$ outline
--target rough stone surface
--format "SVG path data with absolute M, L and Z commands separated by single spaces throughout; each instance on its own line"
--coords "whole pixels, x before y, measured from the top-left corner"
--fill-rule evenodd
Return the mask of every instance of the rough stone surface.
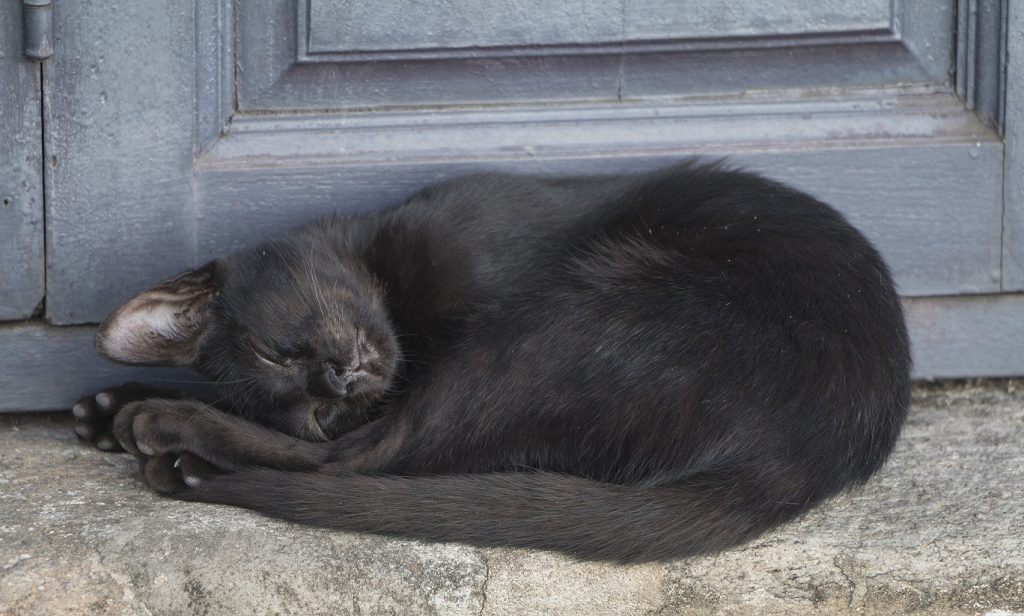
M 755 614 L 1024 613 L 1024 380 L 918 385 L 911 419 L 891 463 L 870 484 L 747 546 L 712 557 L 627 567 L 574 562 L 552 554 L 514 550 L 485 550 L 317 530 L 270 520 L 244 510 L 163 500 L 142 489 L 130 456 L 105 454 L 80 445 L 72 434 L 69 417 L 52 415 L 0 416 L 0 614 L 494 614 Z

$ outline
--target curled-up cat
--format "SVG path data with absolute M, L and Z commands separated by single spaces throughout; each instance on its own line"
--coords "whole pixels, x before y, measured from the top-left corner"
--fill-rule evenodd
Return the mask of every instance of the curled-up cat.
M 633 561 L 666 559 L 713 552 L 748 540 L 871 476 L 887 460 L 908 410 L 910 361 L 903 315 L 889 272 L 869 242 L 830 207 L 783 184 L 719 166 L 690 163 L 636 176 L 543 178 L 481 173 L 423 189 L 391 212 L 362 217 L 335 216 L 174 278 L 129 300 L 98 329 L 98 351 L 124 364 L 189 365 L 221 386 L 219 405 L 136 385 L 116 387 L 81 400 L 74 409 L 79 435 L 108 449 L 119 446 L 139 456 L 144 482 L 161 493 L 185 500 L 236 505 L 310 525 L 436 540 L 551 549 L 586 559 Z

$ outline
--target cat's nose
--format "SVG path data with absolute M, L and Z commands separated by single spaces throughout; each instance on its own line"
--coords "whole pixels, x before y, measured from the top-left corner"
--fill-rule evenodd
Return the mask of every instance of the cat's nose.
M 325 362 L 314 369 L 310 370 L 308 374 L 307 390 L 311 395 L 322 398 L 341 398 L 348 394 L 355 379 L 351 371 L 336 368 L 333 364 Z

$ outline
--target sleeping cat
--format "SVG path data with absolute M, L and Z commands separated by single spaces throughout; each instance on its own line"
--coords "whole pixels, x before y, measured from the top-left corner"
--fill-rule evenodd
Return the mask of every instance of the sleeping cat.
M 362 217 L 335 216 L 174 278 L 129 300 L 100 326 L 96 345 L 103 355 L 122 363 L 190 366 L 220 385 L 217 404 L 138 385 L 119 386 L 83 399 L 74 408 L 79 435 L 109 450 L 121 447 L 139 456 L 144 481 L 154 490 L 180 499 L 242 506 L 288 520 L 346 530 L 394 534 L 424 539 L 557 550 L 580 558 L 628 562 L 677 558 L 716 551 L 748 540 L 871 476 L 889 456 L 908 409 L 910 364 L 904 320 L 889 272 L 873 246 L 834 210 L 804 193 L 755 175 L 712 165 L 688 163 L 636 176 L 541 178 L 481 173 L 421 190 L 391 212 Z

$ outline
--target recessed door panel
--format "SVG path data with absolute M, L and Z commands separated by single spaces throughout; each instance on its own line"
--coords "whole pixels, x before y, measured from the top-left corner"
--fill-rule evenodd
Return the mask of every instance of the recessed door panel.
M 681 3 L 671 0 L 615 0 L 552 2 L 537 0 L 436 0 L 369 3 L 346 0 L 298 0 L 297 4 L 255 0 L 237 5 L 238 103 L 240 110 L 326 110 L 572 101 L 618 101 L 654 96 L 706 96 L 710 94 L 739 94 L 753 90 L 921 84 L 949 84 L 954 11 L 951 2 L 894 2 L 890 0 L 824 1 L 703 0 Z

